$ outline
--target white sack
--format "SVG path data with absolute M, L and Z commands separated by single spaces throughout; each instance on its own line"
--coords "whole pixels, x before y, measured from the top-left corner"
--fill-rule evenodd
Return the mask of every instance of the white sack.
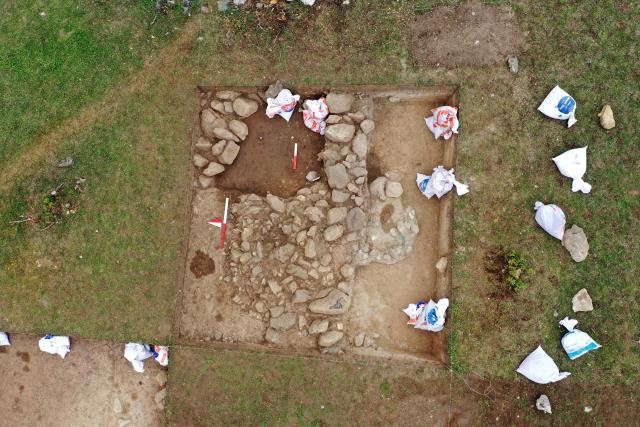
M 154 355 L 154 359 L 162 366 L 167 366 L 169 362 L 168 349 L 168 347 L 166 346 L 155 345 L 153 351 Z
M 587 164 L 587 157 L 586 155 L 587 147 L 583 147 L 581 148 L 571 149 L 552 159 L 563 176 L 573 179 L 572 186 L 572 192 L 582 191 L 584 193 L 589 193 L 592 187 L 591 185 L 582 180 L 582 178 L 586 172 Z
M 558 381 L 567 377 L 571 374 L 567 372 L 560 372 L 558 367 L 548 354 L 540 346 L 525 358 L 516 371 L 535 383 L 542 384 L 546 384 Z
M 596 342 L 586 333 L 575 328 L 578 322 L 577 320 L 566 317 L 558 323 L 565 327 L 568 332 L 561 338 L 561 343 L 565 351 L 570 359 L 573 360 L 592 350 L 602 347 Z
M 423 174 L 418 173 L 416 177 L 416 182 L 422 194 L 429 198 L 429 199 L 435 195 L 440 198 L 451 190 L 455 185 L 457 194 L 461 196 L 469 192 L 468 186 L 457 181 L 454 173 L 454 169 L 447 170 L 441 166 L 437 166 L 433 171 L 431 176 L 427 176 Z
M 124 358 L 130 362 L 136 372 L 143 373 L 144 371 L 144 366 L 143 362 L 144 360 L 153 356 L 149 345 L 140 343 L 126 343 L 124 351 Z
M 550 204 L 546 205 L 538 201 L 536 201 L 534 207 L 536 211 L 535 215 L 535 219 L 539 226 L 543 228 L 548 233 L 557 239 L 562 240 L 564 233 L 566 221 L 566 217 L 563 211 L 559 207 L 554 204 Z
M 57 336 L 47 335 L 40 339 L 38 344 L 41 351 L 51 354 L 56 354 L 63 358 L 70 352 L 70 340 L 68 336 Z
M 326 127 L 326 123 L 324 119 L 328 116 L 329 112 L 328 106 L 325 98 L 323 97 L 317 100 L 306 100 L 303 104 L 303 120 L 306 127 L 315 132 L 324 135 Z
M 444 328 L 446 312 L 449 305 L 449 300 L 446 298 L 442 298 L 436 303 L 431 299 L 422 309 L 418 315 L 414 328 L 424 330 L 435 332 L 439 332 Z
M 9 339 L 8 334 L 4 332 L 0 332 L 0 346 L 9 346 L 11 345 Z
M 551 118 L 561 120 L 568 120 L 567 127 L 570 127 L 578 121 L 575 117 L 576 103 L 573 98 L 558 86 L 555 86 L 543 101 L 538 108 L 538 111 Z
M 459 122 L 457 116 L 458 109 L 456 107 L 442 106 L 431 110 L 432 116 L 424 118 L 427 127 L 434 135 L 435 139 L 437 139 L 441 136 L 446 140 L 450 139 L 452 135 L 458 133 Z
M 301 0 L 301 2 L 305 5 L 309 6 L 313 6 L 316 0 Z
M 273 118 L 276 114 L 282 117 L 288 122 L 294 112 L 296 105 L 300 98 L 300 95 L 294 95 L 287 89 L 282 89 L 276 97 L 277 98 L 267 98 L 266 114 L 269 118 Z

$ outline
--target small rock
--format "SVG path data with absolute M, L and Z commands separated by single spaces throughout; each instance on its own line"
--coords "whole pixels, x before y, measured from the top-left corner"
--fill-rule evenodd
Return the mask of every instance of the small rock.
M 239 140 L 232 132 L 227 129 L 221 128 L 216 128 L 214 129 L 213 130 L 213 134 L 215 138 L 225 140 L 234 141 L 238 142 Z
M 228 141 L 222 140 L 220 141 L 219 141 L 211 147 L 211 153 L 215 156 L 219 156 L 223 152 L 225 147 Z
M 441 257 L 437 262 L 435 266 L 437 271 L 438 271 L 441 273 L 445 273 L 448 265 L 448 261 L 447 257 Z
M 65 168 L 70 167 L 74 164 L 74 160 L 72 157 L 68 157 L 61 160 L 57 163 L 57 167 L 60 168 Z
M 205 151 L 205 152 L 210 150 L 212 146 L 212 144 L 210 141 L 203 137 L 199 137 L 198 140 L 195 145 L 195 148 L 200 151 Z
M 342 291 L 336 289 L 332 289 L 327 296 L 314 301 L 309 305 L 309 309 L 311 312 L 319 314 L 332 315 L 344 314 L 348 311 L 350 304 L 350 297 Z
M 160 371 L 155 377 L 157 383 L 160 387 L 164 387 L 167 382 L 167 376 L 165 372 L 164 371 Z
M 210 162 L 206 169 L 202 170 L 204 175 L 209 177 L 214 176 L 223 172 L 226 169 L 221 164 L 214 162 Z
M 308 239 L 306 242 L 304 249 L 304 253 L 306 258 L 311 259 L 315 258 L 317 255 L 316 247 L 315 243 L 312 239 Z
M 281 293 L 282 289 L 282 287 L 278 284 L 279 283 L 275 280 L 272 279 L 268 281 L 268 285 L 273 294 L 277 296 L 278 295 Z
M 211 108 L 215 111 L 217 111 L 224 114 L 225 112 L 226 114 L 225 108 L 225 104 L 222 102 L 218 100 L 215 99 L 210 102 L 210 104 Z
M 370 195 L 384 201 L 386 199 L 386 195 L 385 190 L 388 178 L 384 176 L 381 176 L 372 181 L 369 186 Z
M 277 212 L 282 213 L 285 211 L 286 206 L 282 199 L 277 196 L 273 195 L 269 193 L 266 197 L 266 201 L 273 210 Z
M 355 167 L 349 170 L 350 174 L 355 177 L 362 177 L 367 176 L 367 169 L 363 167 Z
M 295 276 L 302 280 L 307 280 L 308 278 L 308 274 L 306 270 L 299 266 L 295 264 L 289 264 L 286 269 L 287 274 Z
M 227 101 L 223 103 L 223 110 L 225 114 L 230 114 L 234 112 L 233 108 L 233 104 L 231 101 Z
M 347 215 L 346 222 L 347 230 L 352 231 L 360 231 L 365 227 L 367 220 L 366 214 L 364 212 L 360 207 L 356 207 L 351 209 Z
M 319 320 L 314 320 L 309 327 L 309 333 L 310 335 L 322 333 L 326 332 L 328 330 L 329 322 L 328 320 L 324 319 L 320 320 L 318 319 Z
M 306 180 L 309 182 L 314 182 L 319 180 L 320 178 L 320 176 L 318 172 L 314 171 L 309 171 L 306 176 Z
M 222 154 L 218 158 L 218 163 L 229 165 L 233 163 L 239 153 L 240 149 L 239 145 L 232 141 L 228 141 Z
M 342 191 L 337 190 L 333 189 L 332 192 L 331 198 L 332 202 L 337 203 L 343 203 L 349 200 L 350 194 Z
M 226 101 L 232 101 L 237 98 L 240 94 L 240 93 L 235 91 L 229 90 L 222 90 L 217 92 L 215 96 L 219 99 Z
M 258 110 L 259 106 L 255 100 L 238 97 L 233 102 L 233 111 L 241 117 L 248 117 L 255 113 Z
M 544 394 L 542 394 L 536 401 L 536 407 L 537 409 L 546 413 L 550 414 L 552 413 L 551 406 L 548 396 Z
M 292 299 L 292 303 L 295 304 L 304 303 L 310 300 L 311 296 L 307 290 L 303 289 L 299 289 L 295 291 L 295 292 Z
M 322 347 L 330 347 L 336 344 L 343 338 L 344 334 L 343 332 L 337 331 L 329 331 L 321 335 L 318 340 L 318 345 Z
M 356 347 L 360 347 L 363 346 L 365 338 L 365 333 L 359 333 L 354 339 L 354 344 Z
M 340 163 L 334 164 L 336 165 L 329 166 L 325 168 L 325 172 L 327 176 L 328 184 L 331 188 L 336 189 L 342 189 L 346 187 L 350 180 L 349 176 L 345 167 L 345 166 Z
M 336 207 L 329 210 L 327 214 L 327 221 L 328 225 L 330 225 L 342 222 L 346 217 L 348 211 L 346 207 Z
M 562 244 L 569 252 L 572 259 L 576 262 L 580 262 L 587 258 L 589 247 L 588 241 L 583 229 L 574 224 L 570 229 L 566 230 L 563 236 Z
M 276 98 L 280 91 L 284 89 L 284 85 L 279 81 L 281 80 L 277 80 L 276 83 L 270 85 L 266 91 L 265 92 L 265 97 L 270 98 Z
M 572 299 L 572 307 L 574 312 L 585 312 L 592 311 L 593 307 L 592 300 L 586 289 L 582 288 L 578 293 L 576 293 Z
M 280 316 L 284 313 L 284 306 L 276 306 L 270 308 L 270 314 L 272 318 L 276 318 Z
M 280 342 L 280 336 L 274 329 L 268 328 L 265 334 L 265 340 L 270 343 L 275 344 L 279 344 Z
M 369 119 L 366 119 L 360 123 L 360 126 L 363 132 L 367 135 L 370 134 L 375 128 L 375 122 Z
M 348 113 L 348 117 L 352 119 L 355 123 L 359 123 L 363 121 L 366 117 L 364 113 L 365 112 L 360 111 L 356 111 L 358 112 Z
M 519 63 L 518 58 L 514 55 L 509 55 L 507 58 L 507 63 L 510 71 L 515 74 L 518 73 L 519 69 Z
M 228 125 L 230 130 L 230 131 L 234 133 L 237 137 L 244 141 L 248 135 L 248 127 L 244 122 L 237 120 L 231 120 Z
M 352 265 L 348 264 L 344 264 L 341 268 L 340 270 L 341 274 L 344 279 L 349 281 L 354 279 L 355 275 L 355 267 Z
M 352 142 L 352 149 L 355 154 L 361 159 L 365 159 L 368 149 L 368 145 L 367 136 L 362 133 L 358 133 L 355 137 Z
M 306 208 L 304 212 L 305 216 L 311 221 L 315 223 L 322 221 L 324 215 L 323 214 L 323 210 L 316 206 L 313 206 Z
M 207 108 L 201 111 L 201 128 L 205 136 L 209 138 L 214 138 L 214 129 L 219 128 L 226 128 L 227 125 L 225 120 L 212 110 Z
M 325 133 L 325 137 L 330 141 L 337 143 L 346 143 L 350 141 L 353 137 L 356 129 L 354 125 L 341 123 L 327 126 Z
M 332 114 L 330 115 L 329 115 L 325 121 L 327 125 L 340 123 L 341 121 L 341 116 Z
M 399 182 L 388 180 L 386 183 L 385 189 L 385 193 L 386 197 L 391 198 L 396 198 L 401 196 L 403 192 L 403 188 L 402 186 Z
M 209 160 L 201 155 L 196 153 L 193 157 L 193 162 L 196 167 L 201 168 L 202 168 L 208 165 L 209 161 Z
M 203 175 L 200 175 L 198 179 L 200 184 L 203 189 L 206 189 L 210 187 L 213 181 L 213 179 L 214 178 Z
M 343 235 L 344 231 L 344 227 L 341 225 L 332 225 L 328 227 L 327 227 L 324 232 L 324 237 L 326 241 L 330 242 L 334 241 L 338 239 Z
M 277 331 L 285 331 L 290 329 L 296 324 L 297 320 L 297 314 L 293 312 L 287 312 L 276 318 L 270 318 L 270 327 Z
M 159 409 L 164 409 L 164 403 L 166 395 L 166 388 L 163 388 L 155 394 L 154 399 L 154 400 L 157 405 Z
M 605 104 L 602 109 L 598 114 L 598 116 L 600 119 L 600 123 L 603 128 L 608 130 L 615 127 L 615 121 L 612 109 L 609 104 Z
M 329 93 L 326 97 L 327 104 L 329 109 L 330 113 L 335 114 L 345 113 L 350 111 L 354 99 L 353 95 L 349 94 Z
M 118 414 L 122 413 L 122 405 L 121 401 L 117 398 L 115 398 L 113 402 L 113 409 L 114 413 Z
M 593 410 L 591 406 L 585 406 L 584 408 L 584 412 L 587 413 L 593 412 L 591 411 Z

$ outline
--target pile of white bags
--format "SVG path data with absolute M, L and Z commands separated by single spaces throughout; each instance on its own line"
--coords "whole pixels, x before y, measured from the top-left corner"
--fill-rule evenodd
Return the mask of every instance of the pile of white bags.
M 596 342 L 586 333 L 575 328 L 578 322 L 577 320 L 566 317 L 558 323 L 565 327 L 568 332 L 561 338 L 561 343 L 565 351 L 570 359 L 573 360 L 592 350 L 602 347 Z
M 435 195 L 436 197 L 440 198 L 451 190 L 455 185 L 457 194 L 461 196 L 469 192 L 468 186 L 457 181 L 454 173 L 454 169 L 447 170 L 441 166 L 437 166 L 430 176 L 418 173 L 416 177 L 416 182 L 422 194 L 429 199 Z
M 555 163 L 558 169 L 563 176 L 573 179 L 572 184 L 572 191 L 575 192 L 580 191 L 584 193 L 589 193 L 593 189 L 591 185 L 582 180 L 582 178 L 586 172 L 587 163 L 587 159 L 586 155 L 587 147 L 583 147 L 566 151 L 562 154 L 552 159 Z
M 0 332 L 0 346 L 10 346 L 10 342 L 9 339 L 8 334 L 4 332 Z
M 300 95 L 294 95 L 287 89 L 282 89 L 276 97 L 277 98 L 267 98 L 266 115 L 270 118 L 276 117 L 274 115 L 279 115 L 285 119 L 288 123 L 300 98 Z
M 543 101 L 538 108 L 538 111 L 551 118 L 561 120 L 568 120 L 567 127 L 570 127 L 578 121 L 575 117 L 576 103 L 573 98 L 558 86 L 555 86 Z
M 446 311 L 449 305 L 449 300 L 446 298 L 442 298 L 437 303 L 430 299 L 428 303 L 421 301 L 416 304 L 409 304 L 408 307 L 402 310 L 409 318 L 408 325 L 412 325 L 414 328 L 424 330 L 435 332 L 441 331 L 444 327 L 446 316 Z
M 458 107 L 442 106 L 431 110 L 432 116 L 425 118 L 426 127 L 434 134 L 436 140 L 441 136 L 446 140 L 450 139 L 454 133 L 458 133 L 459 122 L 457 116 Z
M 563 239 L 566 221 L 566 217 L 563 211 L 559 207 L 554 204 L 550 204 L 546 205 L 538 201 L 534 205 L 535 212 L 535 219 L 539 226 L 543 228 L 548 233 L 559 240 Z
M 56 354 L 63 358 L 70 352 L 70 338 L 67 336 L 57 336 L 47 335 L 39 340 L 38 344 L 41 351 L 51 354 Z
M 137 343 L 126 343 L 124 351 L 124 356 L 132 365 L 135 371 L 140 373 L 144 373 L 144 360 L 153 357 L 162 366 L 168 366 L 168 347 L 164 346 L 159 346 L 157 345 L 152 348 L 149 344 Z
M 540 346 L 525 358 L 516 371 L 535 383 L 542 384 L 546 384 L 558 381 L 567 377 L 571 374 L 567 372 L 560 372 L 558 367 L 548 354 Z
M 310 99 L 303 102 L 303 120 L 306 127 L 315 132 L 324 135 L 326 127 L 326 123 L 324 119 L 328 116 L 329 112 L 328 106 L 325 98 L 323 97 L 317 100 L 312 100 Z

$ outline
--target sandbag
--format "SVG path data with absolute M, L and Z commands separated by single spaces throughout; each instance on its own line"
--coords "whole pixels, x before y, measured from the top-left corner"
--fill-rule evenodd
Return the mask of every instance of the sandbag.
M 558 367 L 550 356 L 540 346 L 525 358 L 516 371 L 535 383 L 542 384 L 547 384 L 562 380 L 571 374 L 567 372 L 560 372 Z
M 570 127 L 578 121 L 575 117 L 576 103 L 573 97 L 572 97 L 558 86 L 555 86 L 538 107 L 538 111 L 551 118 L 561 120 L 568 120 L 567 127 Z
M 591 185 L 582 180 L 582 178 L 586 172 L 587 163 L 587 159 L 586 155 L 587 147 L 572 149 L 567 151 L 552 159 L 563 176 L 573 179 L 572 184 L 572 191 L 575 192 L 580 191 L 584 193 L 589 193 L 593 189 Z
M 437 303 L 430 299 L 428 303 L 424 301 L 420 301 L 416 304 L 411 304 L 402 311 L 409 317 L 408 325 L 412 325 L 415 329 L 419 329 L 434 332 L 440 332 L 444 327 L 446 316 L 446 311 L 449 305 L 449 300 L 446 298 L 441 298 Z
M 56 354 L 63 358 L 70 352 L 70 338 L 67 336 L 57 336 L 47 335 L 39 340 L 38 344 L 41 351 L 51 354 Z
M 8 334 L 4 332 L 0 332 L 0 346 L 10 346 L 10 342 L 9 339 Z
M 303 104 L 303 120 L 306 127 L 315 132 L 324 135 L 326 127 L 326 123 L 324 119 L 328 116 L 329 112 L 328 106 L 325 98 L 323 96 L 317 100 L 306 100 Z
M 535 219 L 539 226 L 543 228 L 548 233 L 557 239 L 562 240 L 564 233 L 566 221 L 566 217 L 563 211 L 559 207 L 554 204 L 550 204 L 546 205 L 538 201 L 534 205 L 535 212 Z
M 468 186 L 457 181 L 454 173 L 454 169 L 447 170 L 441 166 L 437 166 L 429 177 L 423 174 L 417 173 L 416 178 L 416 182 L 422 194 L 429 198 L 429 199 L 435 195 L 436 197 L 440 198 L 451 190 L 455 185 L 457 194 L 461 196 L 469 192 Z
M 267 98 L 266 115 L 270 118 L 276 117 L 274 115 L 279 115 L 285 119 L 288 123 L 300 98 L 300 95 L 294 95 L 287 89 L 282 89 L 276 97 L 277 98 Z
M 592 350 L 602 347 L 596 342 L 586 333 L 575 328 L 578 322 L 577 320 L 566 317 L 559 322 L 560 325 L 565 327 L 568 331 L 561 339 L 561 343 L 565 351 L 570 359 L 573 360 L 583 355 Z
M 167 346 L 165 346 L 155 345 L 153 349 L 154 357 L 155 360 L 162 366 L 167 366 L 169 362 L 169 358 L 168 353 L 169 350 Z
M 144 371 L 144 365 L 143 361 L 153 356 L 150 346 L 148 344 L 136 343 L 126 343 L 124 351 L 124 358 L 130 362 L 136 372 L 143 373 Z
M 450 139 L 454 133 L 458 133 L 459 122 L 457 116 L 458 107 L 442 106 L 431 110 L 432 116 L 425 118 L 426 127 L 434 134 L 435 139 L 442 137 L 446 140 Z

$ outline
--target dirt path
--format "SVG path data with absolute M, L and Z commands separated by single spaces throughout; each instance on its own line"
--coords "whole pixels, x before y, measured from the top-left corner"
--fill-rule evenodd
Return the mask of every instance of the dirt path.
M 133 73 L 111 91 L 107 93 L 101 101 L 88 105 L 74 117 L 65 121 L 49 132 L 38 137 L 35 142 L 16 157 L 7 162 L 0 177 L 0 192 L 4 192 L 11 186 L 15 179 L 25 174 L 25 171 L 30 171 L 32 166 L 47 156 L 51 156 L 57 145 L 65 139 L 82 130 L 90 128 L 94 122 L 106 114 L 115 111 L 133 94 L 148 87 L 157 76 L 171 74 L 172 67 L 176 65 L 175 60 L 183 52 L 189 50 L 194 42 L 202 21 L 199 16 L 195 16 L 185 24 L 185 25 L 177 39 L 147 61 L 142 69 Z
M 86 426 L 90 425 L 113 426 L 155 426 L 161 424 L 163 405 L 155 403 L 155 398 L 166 382 L 166 371 L 152 360 L 145 362 L 145 373 L 136 373 L 128 361 L 123 358 L 123 344 L 100 341 L 72 339 L 71 352 L 63 359 L 56 355 L 51 355 L 38 350 L 38 337 L 12 334 L 10 347 L 0 347 L 0 424 L 15 426 Z

